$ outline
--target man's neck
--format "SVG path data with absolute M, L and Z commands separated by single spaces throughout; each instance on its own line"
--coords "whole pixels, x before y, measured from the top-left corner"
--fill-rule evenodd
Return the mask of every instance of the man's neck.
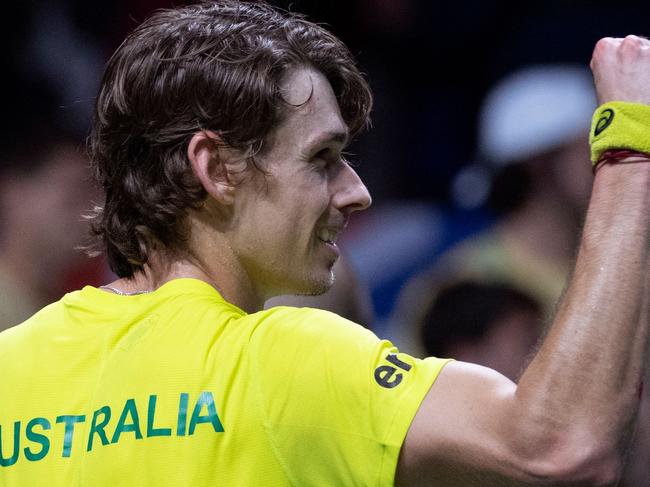
M 135 272 L 132 277 L 119 279 L 107 285 L 122 292 L 131 293 L 149 292 L 157 289 L 167 282 L 181 278 L 191 278 L 201 280 L 211 285 L 229 302 L 250 313 L 261 310 L 265 300 L 252 292 L 252 286 L 248 284 L 248 276 L 240 276 L 235 266 L 220 265 L 215 262 L 206 264 L 196 259 L 184 257 L 168 258 L 154 252 L 149 257 L 149 263 L 140 271 Z

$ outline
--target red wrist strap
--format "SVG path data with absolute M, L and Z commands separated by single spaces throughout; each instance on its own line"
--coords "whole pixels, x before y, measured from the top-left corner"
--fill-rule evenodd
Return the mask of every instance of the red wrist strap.
M 610 163 L 616 164 L 620 163 L 641 162 L 638 160 L 623 160 L 632 157 L 638 157 L 646 159 L 650 162 L 650 154 L 627 149 L 611 149 L 602 153 L 601 157 L 593 167 L 593 173 L 595 174 L 602 165 Z

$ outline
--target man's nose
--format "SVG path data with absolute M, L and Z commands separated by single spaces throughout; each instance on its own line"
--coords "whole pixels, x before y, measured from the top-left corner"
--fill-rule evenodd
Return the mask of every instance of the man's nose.
M 366 209 L 372 204 L 372 199 L 367 188 L 353 168 L 346 163 L 337 178 L 335 191 L 333 197 L 333 202 L 334 206 L 343 212 L 349 213 Z

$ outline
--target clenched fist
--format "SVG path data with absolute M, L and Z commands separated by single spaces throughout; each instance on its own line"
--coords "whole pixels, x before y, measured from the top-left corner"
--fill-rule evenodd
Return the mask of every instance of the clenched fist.
M 594 49 L 590 66 L 593 72 L 597 97 L 599 105 L 610 101 L 624 101 L 650 104 L 650 42 L 647 38 L 629 35 L 623 39 L 619 38 L 604 38 L 598 41 Z

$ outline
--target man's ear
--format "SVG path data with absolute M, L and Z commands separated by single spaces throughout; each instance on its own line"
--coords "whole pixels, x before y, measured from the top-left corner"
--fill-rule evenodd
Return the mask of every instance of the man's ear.
M 189 142 L 187 154 L 195 174 L 208 194 L 220 203 L 227 206 L 232 205 L 234 201 L 236 187 L 241 180 L 246 166 L 246 161 L 241 152 L 227 147 L 216 133 L 209 131 L 202 131 L 194 134 Z

